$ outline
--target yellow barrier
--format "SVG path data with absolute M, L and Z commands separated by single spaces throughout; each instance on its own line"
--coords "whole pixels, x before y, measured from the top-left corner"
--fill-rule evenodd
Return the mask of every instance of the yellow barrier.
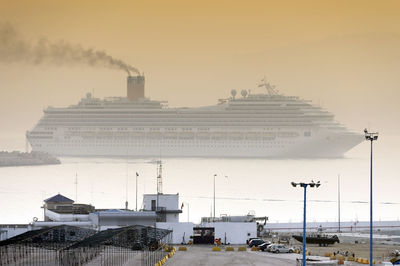
M 344 260 L 342 259 L 338 259 L 338 265 L 343 265 L 344 264 Z
M 355 261 L 355 258 L 353 257 L 349 257 L 348 256 L 347 261 Z
M 330 256 L 330 260 L 336 260 L 336 256 L 332 255 Z
M 212 248 L 212 251 L 221 251 L 221 248 L 218 246 L 216 246 Z
M 164 248 L 164 252 L 168 247 L 168 249 L 170 252 L 164 257 L 153 266 L 161 266 L 165 264 L 168 259 L 172 257 L 175 253 L 176 249 L 177 248 L 169 246 L 165 246 Z M 184 246 L 178 248 L 180 249 L 178 250 L 185 251 L 188 249 Z
M 181 251 L 187 251 L 187 250 L 186 246 L 180 246 L 178 250 Z
M 225 251 L 234 251 L 234 248 L 230 246 L 229 246 L 225 248 Z
M 240 246 L 239 248 L 238 246 L 238 251 L 247 251 L 247 248 L 244 246 Z
M 259 248 L 257 247 L 253 247 L 252 246 L 251 251 L 259 251 Z
M 325 253 L 325 257 L 330 257 L 334 254 L 331 253 Z

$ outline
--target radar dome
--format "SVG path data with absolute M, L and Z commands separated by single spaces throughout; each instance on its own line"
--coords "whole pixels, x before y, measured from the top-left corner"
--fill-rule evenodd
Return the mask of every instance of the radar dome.
M 234 98 L 236 96 L 237 92 L 235 89 L 232 89 L 231 92 L 232 97 Z
M 242 90 L 241 93 L 242 96 L 245 97 L 246 97 L 248 93 L 247 90 Z

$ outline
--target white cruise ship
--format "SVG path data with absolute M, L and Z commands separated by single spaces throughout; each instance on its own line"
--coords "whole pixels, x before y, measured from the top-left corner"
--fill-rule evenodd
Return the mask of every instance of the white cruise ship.
M 221 100 L 217 105 L 192 108 L 169 108 L 166 102 L 154 101 L 144 97 L 144 76 L 129 76 L 128 81 L 127 97 L 118 97 L 103 99 L 94 98 L 89 92 L 78 104 L 63 108 L 48 107 L 44 111 L 44 115 L 37 124 L 26 136 L 34 151 L 43 151 L 59 156 L 127 156 L 150 157 L 237 157 L 293 158 L 341 157 L 344 153 L 363 141 L 363 135 L 351 132 L 334 120 L 334 115 L 317 106 L 312 105 L 310 101 L 303 100 L 297 97 L 280 95 L 269 83 L 263 82 L 260 86 L 265 88 L 265 94 L 253 94 L 243 89 L 240 96 L 232 89 L 230 98 Z

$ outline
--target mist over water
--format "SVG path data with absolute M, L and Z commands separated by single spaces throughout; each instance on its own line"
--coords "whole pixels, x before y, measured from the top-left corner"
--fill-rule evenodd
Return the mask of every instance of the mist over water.
M 259 216 L 268 216 L 271 222 L 298 222 L 302 221 L 303 203 L 303 190 L 290 185 L 291 181 L 300 182 L 321 181 L 322 185 L 317 189 L 309 189 L 307 195 L 307 213 L 308 221 L 337 221 L 337 180 L 340 173 L 341 193 L 341 221 L 364 221 L 369 219 L 369 143 L 364 142 L 346 154 L 345 158 L 333 159 L 303 159 L 293 160 L 243 159 L 229 159 L 167 158 L 163 159 L 163 193 L 180 193 L 180 202 L 185 202 L 180 221 L 187 221 L 187 206 L 189 205 L 190 221 L 199 222 L 201 217 L 210 215 L 213 202 L 213 175 L 217 173 L 216 184 L 216 215 L 244 215 L 253 210 Z M 78 174 L 78 203 L 90 203 L 99 208 L 124 208 L 126 197 L 126 185 L 128 179 L 128 194 L 129 208 L 135 208 L 135 173 L 139 172 L 138 199 L 138 208 L 142 203 L 142 193 L 156 193 L 156 164 L 152 163 L 152 159 L 96 158 L 82 158 L 64 157 L 61 165 L 12 167 L 0 168 L 0 176 L 4 177 L 0 190 L 0 223 L 29 223 L 33 217 L 43 218 L 42 204 L 44 199 L 59 193 L 75 200 L 75 175 Z M 400 202 L 398 192 L 399 155 L 395 152 L 400 146 L 395 137 L 381 136 L 374 144 L 374 220 L 398 220 L 400 211 Z
M 66 41 L 52 42 L 44 38 L 40 38 L 37 42 L 31 42 L 27 40 L 10 24 L 6 23 L 0 25 L 0 62 L 5 63 L 26 63 L 35 65 L 44 64 L 49 64 L 57 66 L 78 64 L 96 67 L 103 67 L 123 70 L 129 75 L 133 72 L 140 75 L 139 70 L 120 59 L 115 58 L 103 51 L 90 48 L 85 48 L 78 44 L 72 44 Z

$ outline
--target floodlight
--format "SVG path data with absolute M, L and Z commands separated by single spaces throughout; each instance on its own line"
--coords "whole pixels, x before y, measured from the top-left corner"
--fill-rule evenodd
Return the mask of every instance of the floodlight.
M 294 182 L 291 182 L 291 184 L 294 188 L 295 187 L 298 185 Z

